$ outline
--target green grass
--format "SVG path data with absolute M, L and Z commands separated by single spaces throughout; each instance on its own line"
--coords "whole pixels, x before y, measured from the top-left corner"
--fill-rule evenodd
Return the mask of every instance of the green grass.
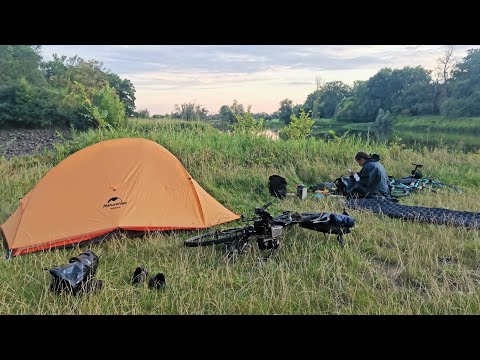
M 467 132 L 480 133 L 480 117 L 471 117 L 452 119 L 447 119 L 442 116 L 421 116 L 419 117 L 397 117 L 394 121 L 394 128 L 407 130 L 410 129 L 416 131 L 430 131 L 435 132 L 444 131 Z
M 151 233 L 143 239 L 131 239 L 118 235 L 100 244 L 90 246 L 101 258 L 96 277 L 105 283 L 100 293 L 83 297 L 57 296 L 47 291 L 51 276 L 44 269 L 67 263 L 69 258 L 79 253 L 80 248 L 29 254 L 0 262 L 0 314 L 471 314 L 480 312 L 480 232 L 444 226 L 411 223 L 351 210 L 357 222 L 352 233 L 346 236 L 347 246 L 340 248 L 333 237 L 298 228 L 290 230 L 276 256 L 265 262 L 256 246 L 233 263 L 226 260 L 218 248 L 183 248 L 182 240 L 198 232 L 179 232 L 171 234 Z M 381 153 L 389 174 L 395 176 L 408 175 L 411 162 L 421 160 L 425 166 L 425 173 L 462 188 L 465 192 L 459 195 L 449 191 L 419 194 L 403 200 L 409 204 L 478 211 L 480 200 L 480 153 L 455 153 L 443 147 L 431 151 L 407 149 L 400 144 L 387 145 L 347 138 L 326 142 L 313 139 L 297 141 L 276 141 L 261 137 L 221 133 L 204 123 L 189 123 L 163 120 L 158 122 L 132 121 L 127 128 L 115 131 L 93 131 L 75 134 L 72 140 L 52 152 L 8 160 L 0 157 L 0 222 L 4 222 L 18 205 L 18 200 L 61 160 L 79 149 L 102 140 L 124 137 L 142 137 L 154 140 L 172 152 L 199 183 L 222 204 L 236 212 L 251 215 L 254 206 L 273 200 L 272 214 L 282 210 L 343 212 L 342 201 L 336 198 L 299 200 L 292 197 L 282 201 L 270 197 L 266 184 L 269 175 L 279 174 L 287 178 L 289 192 L 293 192 L 296 182 L 310 184 L 335 178 L 346 173 L 347 168 L 357 168 L 352 159 L 358 150 Z M 138 265 L 145 266 L 151 273 L 164 272 L 168 288 L 162 292 L 150 291 L 146 286 L 134 287 L 129 284 L 130 276 Z M 235 226 L 238 222 L 224 225 Z

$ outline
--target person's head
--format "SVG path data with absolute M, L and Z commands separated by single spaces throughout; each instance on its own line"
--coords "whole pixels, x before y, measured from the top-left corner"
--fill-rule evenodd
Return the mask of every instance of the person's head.
M 355 159 L 357 163 L 361 166 L 362 166 L 369 160 L 371 160 L 371 158 L 367 153 L 363 152 L 359 152 L 355 155 Z

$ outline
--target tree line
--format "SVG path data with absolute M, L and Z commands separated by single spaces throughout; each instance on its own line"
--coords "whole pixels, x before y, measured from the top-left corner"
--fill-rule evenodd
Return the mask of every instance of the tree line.
M 79 129 L 85 129 L 92 126 L 117 126 L 125 122 L 127 117 L 135 116 L 135 89 L 132 83 L 127 79 L 122 79 L 117 75 L 104 68 L 102 63 L 94 60 L 85 60 L 77 56 L 70 57 L 54 55 L 53 60 L 44 61 L 41 55 L 41 46 L 13 45 L 0 45 L 0 127 L 10 126 L 33 127 L 57 126 L 63 127 L 72 125 Z
M 480 49 L 470 49 L 461 61 L 455 62 L 453 58 L 453 46 L 448 46 L 437 60 L 435 69 L 430 70 L 420 66 L 407 66 L 400 69 L 383 68 L 366 81 L 357 81 L 351 86 L 340 81 L 323 82 L 317 78 L 316 89 L 308 95 L 304 103 L 293 105 L 293 101 L 287 98 L 281 101 L 278 111 L 271 114 L 261 113 L 252 115 L 256 118 L 277 119 L 289 125 L 292 115 L 299 117 L 302 110 L 313 118 L 334 118 L 338 121 L 346 123 L 363 122 L 375 122 L 381 126 L 389 124 L 393 117 L 401 115 L 407 116 L 440 115 L 451 118 L 480 116 Z M 235 115 L 244 113 L 243 105 L 234 100 L 233 106 L 223 105 L 215 115 L 209 118 L 235 123 Z
M 73 126 L 82 129 L 92 126 L 115 126 L 125 122 L 128 117 L 153 118 L 174 118 L 186 120 L 217 120 L 231 124 L 237 123 L 239 117 L 250 116 L 256 120 L 279 119 L 289 125 L 293 116 L 299 117 L 302 110 L 312 118 L 334 118 L 339 122 L 376 122 L 380 125 L 388 125 L 394 116 L 442 115 L 449 118 L 480 116 L 480 49 L 470 49 L 461 61 L 455 62 L 453 58 L 453 46 L 447 47 L 441 57 L 437 59 L 436 68 L 432 70 L 419 66 L 409 66 L 399 69 L 383 68 L 366 81 L 357 81 L 351 86 L 340 81 L 324 82 L 317 78 L 316 89 L 308 95 L 304 103 L 293 105 L 293 100 L 285 99 L 280 102 L 278 110 L 272 113 L 251 113 L 251 105 L 246 108 L 235 99 L 231 105 L 222 105 L 216 114 L 209 114 L 205 107 L 192 101 L 187 103 L 176 104 L 171 114 L 149 116 L 150 112 L 146 109 L 135 111 L 135 88 L 131 82 L 104 68 L 102 63 L 95 60 L 85 60 L 77 56 L 70 57 L 54 55 L 53 60 L 44 61 L 40 53 L 41 46 L 11 45 L 0 45 L 0 126 L 6 125 L 31 127 L 40 126 Z
M 317 80 L 317 89 L 309 94 L 304 104 L 293 106 L 291 100 L 285 99 L 280 103 L 279 114 L 280 119 L 287 122 L 292 114 L 299 114 L 300 109 L 311 113 L 313 118 L 334 118 L 338 121 L 347 123 L 358 122 L 387 121 L 393 116 L 403 115 L 407 116 L 440 115 L 451 118 L 480 116 L 480 49 L 471 49 L 467 51 L 467 55 L 458 63 L 453 60 L 453 46 L 445 48 L 441 57 L 437 59 L 437 67 L 432 71 L 419 66 L 414 67 L 409 66 L 399 69 L 383 68 L 366 81 L 356 81 L 350 86 L 340 81 L 322 82 Z

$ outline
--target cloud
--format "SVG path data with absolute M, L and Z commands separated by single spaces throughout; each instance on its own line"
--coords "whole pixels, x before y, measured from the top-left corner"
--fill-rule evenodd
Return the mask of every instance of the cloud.
M 70 45 L 58 46 L 42 46 L 44 57 L 49 60 L 54 53 L 70 56 L 77 55 L 85 59 L 95 59 L 103 62 L 104 66 L 120 76 L 131 80 L 137 91 L 137 107 L 156 107 L 159 103 L 166 108 L 172 102 L 182 102 L 193 95 L 214 107 L 226 101 L 228 95 L 232 101 L 236 93 L 244 96 L 250 101 L 266 106 L 270 96 L 270 108 L 261 111 L 273 111 L 278 107 L 277 100 L 287 98 L 302 100 L 314 89 L 316 75 L 327 81 L 339 80 L 352 84 L 354 80 L 366 80 L 383 67 L 397 68 L 421 65 L 432 69 L 443 50 L 443 45 L 310 45 L 174 45 L 105 45 Z M 455 56 L 459 58 L 464 57 L 467 49 L 480 46 L 461 45 L 455 47 Z

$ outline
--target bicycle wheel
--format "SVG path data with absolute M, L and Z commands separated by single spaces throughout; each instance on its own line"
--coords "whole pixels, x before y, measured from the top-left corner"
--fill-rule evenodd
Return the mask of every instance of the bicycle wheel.
M 444 187 L 450 188 L 459 193 L 462 193 L 462 190 L 452 185 L 451 185 L 436 181 L 432 182 L 432 184 L 433 186 Z
M 241 239 L 246 236 L 246 228 L 233 228 L 229 229 L 221 230 L 208 233 L 201 234 L 190 238 L 184 241 L 184 246 L 189 247 L 207 246 L 212 245 L 226 243 Z

